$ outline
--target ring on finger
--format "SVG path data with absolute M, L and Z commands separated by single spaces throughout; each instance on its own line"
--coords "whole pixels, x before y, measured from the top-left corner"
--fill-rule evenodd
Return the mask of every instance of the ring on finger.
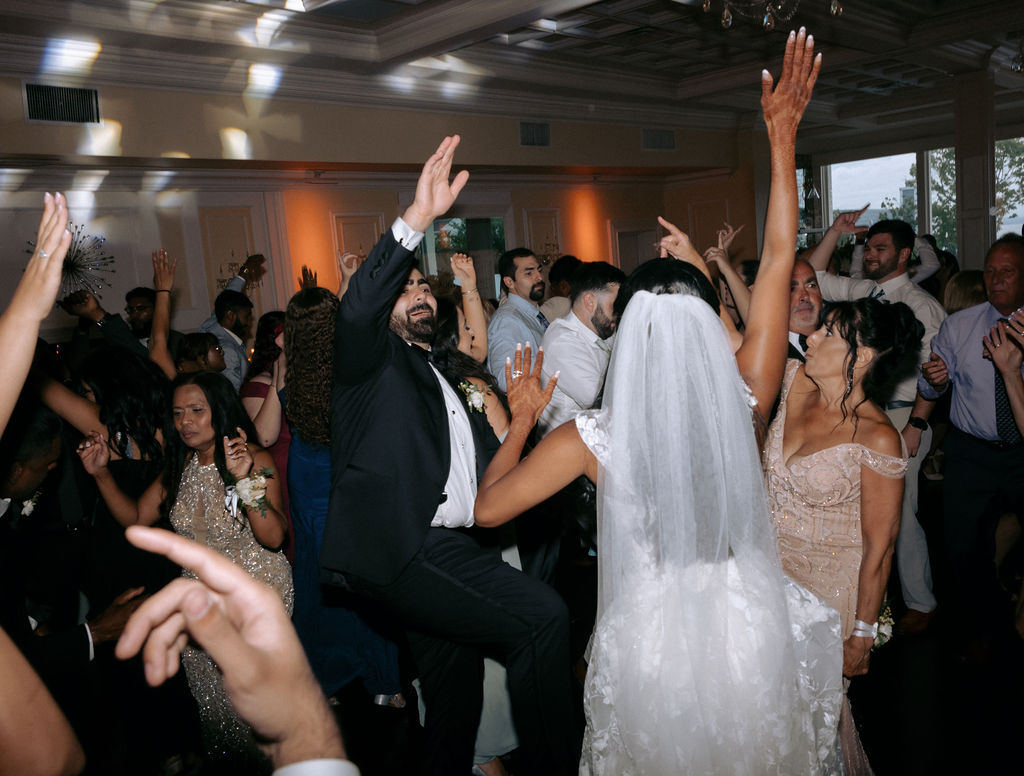
M 519 370 L 513 370 L 511 374 L 513 379 L 517 379 L 521 377 L 523 375 L 523 371 Z
M 42 250 L 39 250 L 38 253 L 39 256 L 44 259 L 49 257 L 48 253 Z

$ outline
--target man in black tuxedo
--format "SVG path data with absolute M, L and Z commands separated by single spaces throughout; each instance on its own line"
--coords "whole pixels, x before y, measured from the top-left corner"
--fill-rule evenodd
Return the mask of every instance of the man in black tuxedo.
M 493 656 L 505 664 L 525 774 L 575 773 L 580 749 L 572 703 L 567 609 L 552 588 L 509 567 L 494 553 L 483 551 L 464 528 L 472 524 L 473 503 L 485 453 L 477 439 L 465 402 L 427 361 L 429 344 L 433 336 L 436 303 L 419 270 L 413 267 L 413 251 L 433 220 L 447 212 L 469 177 L 464 171 L 448 182 L 458 136 L 446 138 L 421 171 L 413 204 L 382 237 L 348 285 L 337 316 L 332 405 L 332 489 L 321 558 L 326 580 L 346 585 L 389 608 L 406 628 L 427 708 L 425 774 L 469 774 L 482 701 L 483 655 Z
M 806 346 L 806 340 L 820 325 L 820 320 L 823 303 L 815 271 L 807 262 L 798 259 L 794 265 L 791 281 L 791 308 L 789 320 L 789 340 L 788 357 L 804 361 L 804 353 Z

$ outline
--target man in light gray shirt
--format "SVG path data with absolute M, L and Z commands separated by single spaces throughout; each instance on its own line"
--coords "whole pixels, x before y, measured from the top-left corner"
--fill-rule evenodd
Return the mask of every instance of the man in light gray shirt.
M 541 343 L 549 322 L 539 309 L 539 305 L 544 297 L 546 284 L 542 278 L 539 261 L 528 248 L 517 248 L 506 252 L 499 258 L 498 269 L 507 298 L 494 314 L 488 326 L 488 370 L 496 379 L 502 390 L 508 390 L 505 381 L 505 361 L 514 357 L 516 346 L 528 342 L 535 346 Z

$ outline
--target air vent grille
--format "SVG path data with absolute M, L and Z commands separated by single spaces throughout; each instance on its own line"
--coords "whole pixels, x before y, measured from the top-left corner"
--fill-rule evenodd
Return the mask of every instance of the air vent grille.
M 33 84 L 25 84 L 25 94 L 28 119 L 32 121 L 43 121 L 69 123 L 100 123 L 98 92 L 94 89 Z
M 550 124 L 541 122 L 520 122 L 520 142 L 522 146 L 543 147 L 550 147 Z
M 671 151 L 676 149 L 676 145 L 675 132 L 672 130 L 656 129 L 643 129 L 643 150 L 652 151 Z

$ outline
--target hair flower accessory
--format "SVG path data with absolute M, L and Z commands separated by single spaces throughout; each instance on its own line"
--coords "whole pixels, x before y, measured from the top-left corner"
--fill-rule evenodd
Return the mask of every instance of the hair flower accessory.
M 489 389 L 482 389 L 471 382 L 467 380 L 463 380 L 458 387 L 464 394 L 467 405 L 471 411 L 480 412 L 484 412 L 486 393 L 489 393 Z

